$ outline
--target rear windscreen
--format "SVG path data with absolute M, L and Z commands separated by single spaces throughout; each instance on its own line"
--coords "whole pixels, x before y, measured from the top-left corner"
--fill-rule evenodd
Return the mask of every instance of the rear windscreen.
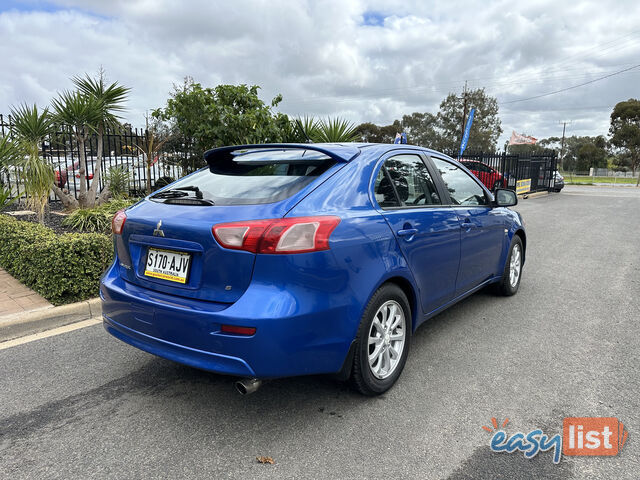
M 316 151 L 301 149 L 258 149 L 256 150 L 238 150 L 215 160 L 211 166 L 203 169 L 190 176 L 172 184 L 168 190 L 176 190 L 183 188 L 191 192 L 195 186 L 201 193 L 201 198 L 210 201 L 216 205 L 241 205 L 271 203 L 283 200 L 298 192 L 335 164 L 335 161 L 328 156 Z

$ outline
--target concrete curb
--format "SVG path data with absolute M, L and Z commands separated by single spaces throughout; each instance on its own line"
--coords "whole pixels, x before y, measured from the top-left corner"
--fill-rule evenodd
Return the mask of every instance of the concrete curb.
M 543 192 L 537 192 L 529 194 L 522 194 L 518 195 L 519 199 L 530 199 L 535 198 L 546 195 L 548 195 L 552 192 L 545 191 L 541 191 Z
M 23 313 L 15 314 L 0 318 L 0 342 L 11 340 L 20 337 L 63 326 L 90 318 L 101 316 L 101 302 L 100 298 L 94 298 L 89 300 L 55 307 L 50 307 Z

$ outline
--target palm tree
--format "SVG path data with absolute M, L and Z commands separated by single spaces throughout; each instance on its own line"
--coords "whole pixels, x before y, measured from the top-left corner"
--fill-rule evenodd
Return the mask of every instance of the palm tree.
M 36 211 L 39 223 L 44 223 L 44 215 L 51 188 L 54 183 L 54 172 L 50 163 L 40 157 L 40 148 L 46 136 L 52 132 L 53 126 L 47 107 L 41 113 L 35 104 L 31 107 L 25 104 L 12 109 L 13 124 L 11 128 L 17 140 L 17 145 L 24 155 L 17 155 L 14 159 L 14 163 L 21 168 L 27 203 L 28 207 Z
M 52 100 L 54 122 L 70 126 L 78 146 L 79 154 L 79 166 L 78 171 L 80 178 L 80 187 L 77 202 L 72 194 L 65 193 L 58 187 L 54 185 L 53 189 L 67 207 L 75 208 L 79 207 L 84 208 L 95 205 L 95 198 L 91 201 L 88 194 L 86 177 L 87 167 L 85 145 L 89 136 L 95 129 L 101 117 L 102 105 L 95 97 L 76 91 L 64 91 Z
M 357 140 L 359 136 L 356 130 L 356 125 L 346 120 L 339 117 L 331 118 L 330 117 L 319 122 L 317 130 L 318 139 L 313 141 L 326 142 L 353 142 Z
M 87 195 L 89 204 L 94 204 L 100 180 L 101 170 L 103 158 L 103 137 L 107 129 L 119 127 L 119 116 L 116 114 L 124 111 L 124 103 L 131 88 L 122 86 L 115 82 L 107 86 L 104 77 L 104 73 L 101 69 L 97 78 L 91 78 L 88 74 L 83 78 L 75 76 L 72 80 L 79 92 L 96 100 L 100 104 L 99 113 L 99 117 L 94 127 L 97 135 L 97 159 L 94 168 L 94 176 Z
M 16 199 L 12 198 L 12 193 L 10 188 L 4 186 L 3 181 L 3 177 L 5 169 L 16 164 L 18 160 L 22 158 L 21 150 L 18 145 L 7 136 L 0 136 L 0 210 L 14 202 Z
M 21 159 L 21 150 L 17 143 L 13 141 L 7 136 L 0 136 L 0 173 L 6 168 L 10 166 L 15 164 L 17 160 Z
M 153 127 L 149 128 L 148 121 L 147 122 L 147 126 L 142 144 L 135 144 L 136 148 L 142 153 L 145 159 L 146 171 L 146 193 L 151 194 L 151 167 L 156 156 L 159 155 L 163 147 L 171 138 L 170 136 L 165 136 L 162 139 L 156 132 L 157 128 Z
M 312 116 L 305 115 L 304 117 L 297 117 L 292 123 L 291 134 L 292 138 L 291 141 L 301 143 L 312 141 L 319 138 L 319 126 L 320 122 Z

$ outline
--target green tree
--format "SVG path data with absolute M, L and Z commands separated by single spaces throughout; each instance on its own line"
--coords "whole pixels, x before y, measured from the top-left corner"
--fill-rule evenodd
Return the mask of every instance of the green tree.
M 44 223 L 44 216 L 50 192 L 55 178 L 53 169 L 50 163 L 40 156 L 40 148 L 44 140 L 53 131 L 53 125 L 47 108 L 40 112 L 35 104 L 31 106 L 24 104 L 11 110 L 13 119 L 12 130 L 23 153 L 17 157 L 15 163 L 20 170 L 28 207 L 34 210 L 40 223 Z
M 427 112 L 423 113 L 415 112 L 410 115 L 403 115 L 401 124 L 403 128 L 402 131 L 406 132 L 408 139 L 408 143 L 429 148 L 438 148 L 442 142 L 439 134 L 437 130 L 437 116 Z
M 486 94 L 484 88 L 473 90 L 467 91 L 462 97 L 451 93 L 442 101 L 437 117 L 437 128 L 440 138 L 440 142 L 436 149 L 454 151 L 459 149 L 463 133 L 463 126 L 464 103 L 466 98 L 467 114 L 475 107 L 474 118 L 467 146 L 467 151 L 475 151 L 494 152 L 497 148 L 497 140 L 503 131 L 498 113 L 497 99 Z
M 369 122 L 363 123 L 357 126 L 355 129 L 361 141 L 371 143 L 393 143 L 396 134 L 402 132 L 402 127 L 399 121 L 395 120 L 392 125 L 383 126 L 379 126 Z M 409 139 L 409 143 L 413 143 L 411 139 Z
M 577 151 L 576 170 L 581 171 L 587 171 L 591 168 L 606 168 L 607 164 L 606 158 L 607 152 L 600 139 L 604 140 L 604 138 L 600 136 L 595 138 L 593 142 L 585 142 Z
M 610 132 L 612 145 L 628 155 L 633 173 L 633 176 L 640 165 L 640 101 L 636 99 L 629 99 L 629 100 L 617 103 L 611 114 Z M 640 186 L 640 174 L 636 185 Z
M 235 85 L 219 85 L 214 88 L 205 88 L 188 77 L 180 88 L 176 87 L 168 100 L 165 108 L 157 109 L 152 114 L 155 118 L 168 122 L 175 138 L 174 143 L 186 151 L 187 155 L 183 166 L 189 171 L 203 165 L 203 153 L 208 149 L 225 145 L 262 143 L 282 141 L 285 134 L 291 128 L 289 119 L 286 115 L 272 112 L 272 108 L 277 106 L 282 99 L 281 95 L 276 96 L 268 107 L 258 96 L 259 86 Z
M 565 171 L 587 173 L 591 167 L 598 168 L 605 168 L 607 165 L 607 151 L 608 145 L 605 137 L 601 136 L 594 137 L 586 136 L 571 136 L 565 138 L 564 149 L 563 167 Z M 540 142 L 543 146 L 547 144 L 553 147 L 559 154 L 560 150 L 560 140 L 556 137 L 551 137 Z

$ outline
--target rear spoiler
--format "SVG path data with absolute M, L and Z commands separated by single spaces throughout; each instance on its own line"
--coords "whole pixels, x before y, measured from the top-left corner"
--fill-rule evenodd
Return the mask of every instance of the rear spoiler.
M 204 153 L 204 158 L 210 168 L 219 159 L 225 157 L 234 151 L 241 150 L 252 150 L 263 149 L 267 150 L 282 149 L 303 149 L 315 151 L 322 153 L 339 162 L 348 162 L 352 160 L 360 154 L 360 148 L 352 144 L 321 144 L 305 143 L 299 144 L 293 143 L 273 144 L 259 144 L 241 145 L 220 147 L 209 150 Z

